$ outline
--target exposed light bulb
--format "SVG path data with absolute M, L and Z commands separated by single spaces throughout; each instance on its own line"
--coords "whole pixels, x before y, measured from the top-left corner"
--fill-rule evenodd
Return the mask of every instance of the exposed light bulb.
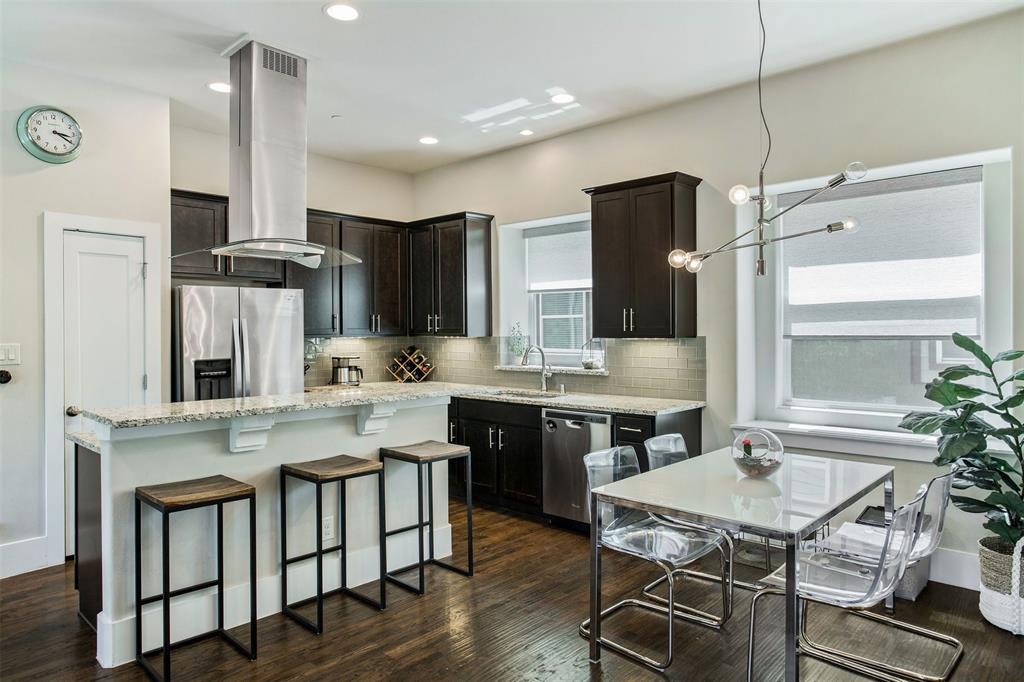
M 691 257 L 689 253 L 681 249 L 673 249 L 668 255 L 668 263 L 674 268 L 678 269 L 686 266 L 689 262 Z
M 866 176 L 867 172 L 867 168 L 865 164 L 858 161 L 854 161 L 849 164 L 843 172 L 845 179 L 849 181 L 856 181 Z
M 703 263 L 703 258 L 690 258 L 685 265 L 686 270 L 692 273 L 698 273 L 702 269 Z
M 858 220 L 854 218 L 850 217 L 849 218 L 845 218 L 842 222 L 844 232 L 853 233 L 857 232 L 860 228 L 860 224 Z
M 751 194 L 749 187 L 739 184 L 734 186 L 729 190 L 728 195 L 729 201 L 735 205 L 746 204 L 750 199 Z

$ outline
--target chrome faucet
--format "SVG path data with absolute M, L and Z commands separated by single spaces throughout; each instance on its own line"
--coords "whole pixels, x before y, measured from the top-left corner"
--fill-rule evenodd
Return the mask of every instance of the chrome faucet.
M 527 348 L 522 357 L 521 365 L 525 366 L 529 364 L 529 355 L 535 350 L 539 352 L 541 357 L 541 392 L 547 392 L 547 379 L 553 376 L 550 366 L 547 364 L 545 355 L 543 349 L 535 344 Z

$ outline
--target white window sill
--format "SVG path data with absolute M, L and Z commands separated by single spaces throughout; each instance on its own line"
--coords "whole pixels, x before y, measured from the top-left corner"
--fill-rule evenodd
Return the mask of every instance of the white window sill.
M 552 373 L 558 375 L 604 376 L 610 376 L 609 370 L 605 368 L 599 369 L 587 369 L 580 367 L 569 367 L 551 366 L 549 368 Z M 533 373 L 540 373 L 541 369 L 540 365 L 495 365 L 494 369 L 500 371 L 524 372 Z
M 731 425 L 734 435 L 748 428 L 764 428 L 777 434 L 787 448 L 808 449 L 878 458 L 925 462 L 931 462 L 937 455 L 937 437 L 902 432 L 760 420 L 752 420 Z

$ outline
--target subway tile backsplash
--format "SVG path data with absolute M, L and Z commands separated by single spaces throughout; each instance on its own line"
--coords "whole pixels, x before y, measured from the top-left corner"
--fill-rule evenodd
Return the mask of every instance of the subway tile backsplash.
M 311 366 L 305 377 L 307 387 L 330 383 L 331 356 L 348 355 L 360 356 L 355 363 L 364 369 L 364 382 L 387 381 L 393 379 L 385 368 L 402 348 L 416 344 L 436 367 L 430 376 L 432 380 L 526 388 L 539 387 L 538 374 L 497 370 L 494 366 L 500 362 L 501 338 L 375 337 L 356 338 L 336 337 L 307 341 L 307 362 Z M 577 392 L 702 401 L 706 399 L 706 369 L 705 338 L 700 337 L 676 340 L 652 339 L 625 340 L 611 339 L 605 341 L 608 376 L 560 375 L 556 367 L 548 389 L 557 391 L 561 383 L 567 392 Z M 535 353 L 531 360 L 540 362 Z

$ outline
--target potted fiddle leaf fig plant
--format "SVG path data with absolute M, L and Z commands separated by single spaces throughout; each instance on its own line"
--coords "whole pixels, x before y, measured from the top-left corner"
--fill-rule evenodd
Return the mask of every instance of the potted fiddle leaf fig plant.
M 1022 551 L 1024 547 L 1024 422 L 1013 412 L 1024 404 L 1024 369 L 1014 372 L 1010 363 L 1024 356 L 1024 350 L 1008 350 L 991 357 L 978 343 L 966 336 L 953 333 L 952 342 L 975 357 L 981 366 L 959 365 L 946 368 L 926 386 L 925 397 L 939 404 L 939 410 L 912 412 L 904 416 L 899 426 L 918 434 L 938 433 L 938 456 L 932 461 L 939 466 L 957 465 L 953 486 L 956 490 L 973 491 L 973 495 L 951 494 L 951 503 L 965 512 L 982 514 L 987 518 L 982 527 L 994 534 L 978 541 L 981 572 L 981 611 L 987 620 L 1016 634 L 1024 634 L 1024 615 Z M 983 387 L 962 383 L 967 378 L 979 378 Z M 991 448 L 996 444 L 1003 446 L 998 452 Z

